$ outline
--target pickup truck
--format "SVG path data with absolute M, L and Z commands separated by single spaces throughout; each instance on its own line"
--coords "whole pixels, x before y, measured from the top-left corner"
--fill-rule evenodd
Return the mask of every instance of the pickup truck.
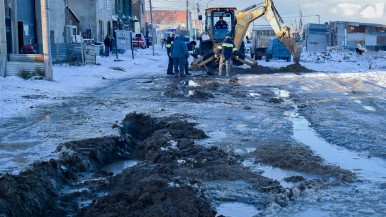
M 283 59 L 287 61 L 287 62 L 291 61 L 291 54 L 289 50 L 281 43 L 277 37 L 271 37 L 269 41 L 268 47 L 266 53 L 266 61 L 268 62 L 273 58 L 279 59 Z

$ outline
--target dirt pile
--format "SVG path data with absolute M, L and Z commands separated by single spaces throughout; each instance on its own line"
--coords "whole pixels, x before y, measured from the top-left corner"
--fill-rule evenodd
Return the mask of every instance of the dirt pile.
M 215 216 L 215 211 L 211 206 L 210 199 L 200 181 L 179 177 L 173 177 L 170 168 L 164 165 L 142 165 L 129 169 L 123 174 L 118 175 L 114 177 L 110 185 L 114 190 L 107 195 L 98 199 L 90 206 L 82 210 L 77 216 L 126 216 L 129 214 L 131 216 L 201 216 L 206 217 Z
M 216 212 L 213 207 L 213 199 L 203 183 L 207 181 L 226 180 L 244 180 L 252 185 L 256 191 L 270 194 L 284 192 L 279 183 L 250 171 L 239 163 L 237 156 L 225 152 L 217 147 L 207 148 L 195 145 L 194 140 L 207 137 L 203 131 L 195 128 L 195 124 L 184 121 L 185 116 L 179 115 L 163 118 L 153 118 L 145 114 L 132 113 L 127 115 L 123 121 L 115 126 L 120 131 L 121 137 L 107 137 L 68 142 L 57 146 L 60 158 L 34 164 L 31 168 L 16 175 L 5 174 L 0 179 L 0 216 L 66 216 L 70 215 L 87 216 L 123 216 L 129 213 L 135 216 L 215 216 Z M 135 159 L 142 162 L 118 174 L 103 171 L 102 167 L 112 162 L 124 159 Z
M 292 64 L 285 66 L 287 67 L 282 67 L 277 71 L 282 72 L 297 72 L 301 73 L 308 72 L 314 72 L 314 71 L 303 66 L 298 63 L 294 63 L 296 64 Z
M 293 64 L 288 65 L 285 67 L 277 68 L 262 66 L 258 65 L 247 69 L 239 68 L 235 68 L 234 71 L 235 73 L 244 74 L 270 74 L 287 72 L 300 73 L 315 72 L 297 63 L 295 63 Z
M 113 125 L 118 129 L 120 136 L 114 136 L 68 142 L 58 146 L 59 159 L 52 159 L 47 162 L 36 163 L 28 170 L 16 175 L 5 174 L 0 179 L 0 216 L 149 216 L 216 216 L 216 211 L 213 206 L 216 202 L 240 198 L 220 191 L 222 183 L 242 182 L 249 186 L 245 189 L 251 199 L 247 202 L 263 209 L 273 203 L 285 206 L 298 195 L 297 191 L 313 186 L 323 186 L 316 181 L 305 181 L 300 177 L 292 177 L 287 181 L 300 182 L 299 189 L 284 189 L 278 181 L 262 176 L 241 164 L 242 157 L 231 152 L 227 152 L 217 147 L 205 147 L 196 145 L 194 140 L 208 137 L 202 130 L 195 128 L 195 123 L 186 122 L 186 115 L 176 115 L 160 118 L 156 118 L 140 113 L 129 113 L 122 122 Z M 341 181 L 348 180 L 352 174 L 339 168 L 322 164 L 321 159 L 304 148 L 264 144 L 250 154 L 256 158 L 258 162 L 272 165 L 277 167 L 336 177 Z M 135 160 L 141 162 L 118 173 L 106 172 L 102 167 L 119 160 Z
M 50 216 L 54 209 L 62 213 L 57 205 L 57 201 L 60 191 L 64 186 L 71 185 L 78 177 L 80 173 L 88 171 L 97 171 L 98 167 L 116 159 L 120 155 L 125 155 L 121 150 L 130 150 L 129 145 L 121 143 L 119 137 L 105 137 L 103 138 L 93 139 L 71 142 L 60 145 L 57 149 L 61 156 L 59 160 L 52 159 L 48 161 L 38 162 L 34 163 L 31 168 L 16 175 L 5 174 L 0 177 L 0 216 Z
M 337 166 L 331 165 L 327 165 L 323 163 L 323 159 L 319 156 L 315 155 L 311 150 L 304 146 L 294 143 L 288 142 L 283 144 L 271 143 L 264 143 L 258 146 L 258 148 L 254 151 L 252 155 L 255 156 L 257 161 L 261 163 L 267 164 L 275 167 L 308 173 L 321 175 L 327 178 L 335 178 L 338 183 L 346 182 L 350 182 L 355 179 L 355 175 L 351 171 L 345 170 Z

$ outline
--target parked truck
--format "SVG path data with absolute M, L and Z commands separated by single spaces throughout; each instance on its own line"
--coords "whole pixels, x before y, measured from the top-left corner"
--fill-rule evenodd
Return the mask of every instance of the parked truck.
M 281 43 L 277 37 L 271 37 L 269 40 L 268 47 L 266 53 L 266 60 L 268 63 L 271 59 L 275 58 L 276 59 L 283 59 L 287 61 L 288 63 L 291 59 L 291 54 L 289 50 Z
M 269 39 L 274 36 L 276 36 L 274 31 L 271 26 L 265 25 L 267 26 L 254 26 L 252 33 L 251 50 L 251 57 L 255 59 L 256 60 L 261 60 L 263 56 L 264 57 L 266 56 L 266 52 L 268 47 Z

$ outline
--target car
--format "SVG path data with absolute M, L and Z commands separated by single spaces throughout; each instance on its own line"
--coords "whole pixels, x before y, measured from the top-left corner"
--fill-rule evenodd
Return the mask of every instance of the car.
M 145 38 L 143 34 L 141 33 L 133 33 L 132 36 L 132 43 L 133 47 L 138 47 L 143 49 L 147 47 Z

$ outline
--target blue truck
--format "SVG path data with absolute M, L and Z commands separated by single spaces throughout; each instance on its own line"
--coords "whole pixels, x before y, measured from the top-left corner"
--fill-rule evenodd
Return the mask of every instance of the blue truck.
M 268 62 L 273 58 L 279 59 L 283 59 L 287 61 L 287 62 L 291 61 L 291 54 L 289 50 L 281 43 L 277 37 L 271 37 L 269 41 L 268 47 L 266 53 L 266 61 Z

